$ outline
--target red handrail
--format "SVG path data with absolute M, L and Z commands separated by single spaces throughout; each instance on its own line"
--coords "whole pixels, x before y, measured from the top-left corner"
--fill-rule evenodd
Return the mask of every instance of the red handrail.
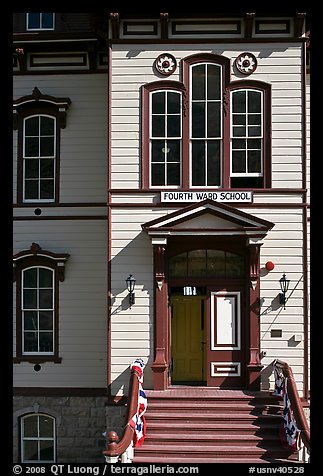
M 310 430 L 299 395 L 297 388 L 292 370 L 288 363 L 277 359 L 273 362 L 281 369 L 283 375 L 287 380 L 287 391 L 296 423 L 297 426 L 300 431 L 300 436 L 304 444 L 308 451 L 310 451 Z
M 106 450 L 103 451 L 103 455 L 109 457 L 115 457 L 120 455 L 124 453 L 127 449 L 133 440 L 134 434 L 134 430 L 128 423 L 131 417 L 136 413 L 137 409 L 138 398 L 139 390 L 139 381 L 140 375 L 136 370 L 132 369 L 131 370 L 129 388 L 127 403 L 126 424 L 124 428 L 122 436 L 118 442 L 118 434 L 114 431 L 110 431 L 108 434 L 108 444 Z

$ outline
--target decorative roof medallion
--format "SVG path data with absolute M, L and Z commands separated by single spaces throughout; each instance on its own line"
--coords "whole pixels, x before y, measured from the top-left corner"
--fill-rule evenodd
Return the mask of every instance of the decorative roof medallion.
M 252 73 L 256 70 L 257 66 L 257 60 L 255 56 L 251 53 L 244 52 L 239 55 L 235 60 L 235 64 L 239 72 L 245 75 L 248 75 Z
M 156 70 L 161 74 L 165 76 L 169 76 L 170 75 L 176 70 L 177 64 L 176 60 L 174 56 L 168 53 L 164 53 L 159 55 L 156 59 L 154 63 Z

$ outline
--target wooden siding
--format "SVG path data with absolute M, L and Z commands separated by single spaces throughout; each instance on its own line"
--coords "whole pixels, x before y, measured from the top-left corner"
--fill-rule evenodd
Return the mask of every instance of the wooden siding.
M 71 255 L 66 265 L 65 281 L 59 284 L 59 356 L 63 358 L 61 364 L 43 363 L 40 372 L 33 371 L 33 364 L 27 363 L 14 364 L 14 386 L 21 387 L 107 387 L 107 301 L 106 297 L 107 283 L 107 222 L 103 220 L 93 220 L 89 221 L 77 220 L 50 220 L 43 222 L 19 221 L 14 223 L 14 253 L 28 249 L 33 241 L 37 242 L 43 249 L 59 253 L 66 252 Z M 16 290 L 14 285 L 14 300 Z M 14 352 L 16 342 L 14 338 Z
M 70 97 L 71 105 L 67 111 L 66 128 L 61 130 L 60 153 L 60 202 L 85 203 L 106 202 L 107 192 L 107 81 L 106 75 L 99 74 L 67 75 L 21 76 L 13 76 L 13 90 L 15 99 L 31 94 L 33 89 L 37 86 L 41 93 L 59 97 Z M 15 148 L 17 144 L 17 131 L 14 131 L 13 137 L 14 143 L 14 177 L 16 169 L 17 154 Z M 16 183 L 14 183 L 14 203 L 16 203 Z
M 203 51 L 222 54 L 231 59 L 232 63 L 240 51 L 250 51 L 255 55 L 258 61 L 258 66 L 256 70 L 248 79 L 265 81 L 272 85 L 272 187 L 277 188 L 284 187 L 289 188 L 302 187 L 302 177 L 301 162 L 302 158 L 301 101 L 301 46 L 294 43 L 274 44 L 257 44 L 253 43 L 234 46 L 222 44 L 219 50 L 213 46 L 205 45 Z M 129 45 L 113 45 L 112 56 L 111 110 L 112 152 L 112 187 L 117 188 L 126 188 L 135 189 L 140 186 L 140 86 L 148 82 L 156 81 L 161 79 L 154 74 L 153 64 L 158 54 L 165 52 L 157 45 L 150 45 L 149 50 L 146 45 L 137 44 L 129 53 Z M 176 46 L 168 45 L 167 49 L 176 57 L 178 64 L 185 57 L 202 51 L 201 49 L 193 50 L 190 45 L 186 46 L 182 45 Z M 167 80 L 180 80 L 180 66 Z M 233 66 L 231 80 L 242 79 L 235 74 Z M 291 162 L 295 165 L 291 171 Z
M 170 212 L 175 209 L 129 208 L 112 209 L 111 226 L 111 268 L 113 301 L 112 320 L 112 378 L 115 382 L 112 388 L 117 392 L 127 385 L 128 374 L 126 370 L 133 358 L 140 356 L 152 363 L 153 336 L 153 296 L 152 281 L 153 265 L 152 248 L 149 237 L 141 230 L 141 224 Z M 261 350 L 268 352 L 262 362 L 265 366 L 264 378 L 274 358 L 286 360 L 292 365 L 299 390 L 303 391 L 304 349 L 304 329 L 303 325 L 304 303 L 302 250 L 303 236 L 302 208 L 289 210 L 282 208 L 278 210 L 249 208 L 242 210 L 260 218 L 274 222 L 275 226 L 268 234 L 261 248 Z M 280 289 L 279 280 L 284 271 L 291 281 L 288 295 L 288 303 L 285 310 L 278 304 Z M 136 304 L 130 309 L 128 304 L 125 280 L 130 272 L 136 278 Z M 152 375 L 148 365 L 144 381 L 147 389 L 152 385 Z M 270 329 L 282 329 L 282 338 L 271 337 Z M 266 272 L 265 263 L 270 260 L 275 262 L 275 270 Z M 299 333 L 302 337 L 302 342 L 295 342 L 293 336 Z

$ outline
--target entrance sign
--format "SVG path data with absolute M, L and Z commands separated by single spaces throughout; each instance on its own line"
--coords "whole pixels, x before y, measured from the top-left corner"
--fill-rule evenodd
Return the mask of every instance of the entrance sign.
M 210 192 L 206 191 L 189 191 L 191 192 L 163 191 L 161 193 L 161 202 L 175 203 L 186 202 L 195 202 L 202 201 L 208 199 L 218 202 L 236 202 L 253 203 L 253 191 L 248 191 L 228 190 L 226 191 L 214 191 Z

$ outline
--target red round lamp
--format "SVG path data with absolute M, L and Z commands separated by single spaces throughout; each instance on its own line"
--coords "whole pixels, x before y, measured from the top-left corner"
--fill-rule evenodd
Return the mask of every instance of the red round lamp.
M 271 261 L 267 261 L 269 262 L 266 262 L 265 266 L 268 271 L 270 271 L 274 269 L 275 267 L 274 263 Z

